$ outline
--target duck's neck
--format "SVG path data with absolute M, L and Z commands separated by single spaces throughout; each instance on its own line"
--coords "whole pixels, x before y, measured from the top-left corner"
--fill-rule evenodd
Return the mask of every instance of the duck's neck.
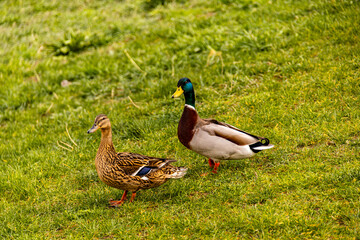
M 107 128 L 105 129 L 101 129 L 101 140 L 100 145 L 98 150 L 98 154 L 104 155 L 104 153 L 106 153 L 110 155 L 116 155 L 116 153 L 112 140 L 112 133 L 111 128 Z
M 184 92 L 185 100 L 185 104 L 188 105 L 189 105 L 195 108 L 195 94 L 193 88 L 190 89 L 192 90 L 186 91 Z
M 192 105 L 188 104 L 185 104 L 184 110 L 179 122 L 178 129 L 178 138 L 181 143 L 185 146 L 190 149 L 190 142 L 192 139 L 194 134 L 194 130 L 197 124 L 200 119 L 195 109 Z

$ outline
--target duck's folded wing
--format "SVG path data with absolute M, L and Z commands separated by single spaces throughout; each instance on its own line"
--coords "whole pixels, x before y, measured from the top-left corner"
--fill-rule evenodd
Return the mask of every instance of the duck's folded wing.
M 117 173 L 114 177 L 113 175 L 113 181 L 116 182 L 121 183 L 121 185 L 130 186 L 134 188 L 145 188 L 153 183 L 152 182 L 150 179 L 143 175 L 144 176 L 134 176 L 126 174 L 124 171 L 117 171 Z
M 143 155 L 136 153 L 124 152 L 120 152 L 118 153 L 117 154 L 117 159 L 121 161 L 125 161 L 125 160 L 133 162 L 143 163 L 154 164 L 160 164 L 166 161 L 175 162 L 177 161 L 173 159 L 161 158 L 151 157 Z
M 151 157 L 135 153 L 121 152 L 122 153 L 117 153 L 116 165 L 121 168 L 128 174 L 134 176 L 142 176 L 147 174 L 154 170 L 159 169 L 168 164 L 168 163 L 175 162 L 176 160 L 160 158 Z M 141 175 L 136 175 L 139 174 Z
M 202 126 L 202 130 L 207 131 L 210 135 L 214 135 L 225 139 L 238 145 L 250 145 L 259 142 L 260 138 L 254 135 L 248 133 L 228 124 L 220 122 L 216 120 L 212 119 L 204 119 L 204 120 L 206 124 Z

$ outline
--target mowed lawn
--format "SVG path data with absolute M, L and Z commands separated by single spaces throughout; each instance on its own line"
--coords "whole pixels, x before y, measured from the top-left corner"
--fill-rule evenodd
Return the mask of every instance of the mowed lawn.
M 360 5 L 359 1 L 335 0 L 314 1 L 258 0 L 163 0 L 82 0 L 76 1 L 44 0 L 0 1 L 0 238 L 5 239 L 229 239 L 360 239 Z M 158 188 L 138 192 L 135 201 L 115 209 L 108 207 L 108 199 L 120 199 L 122 191 L 108 187 L 98 179 L 93 161 L 100 141 L 100 133 L 86 134 L 99 113 L 107 114 L 112 124 L 116 150 L 177 159 L 175 165 L 188 167 L 189 171 L 184 178 L 170 181 Z M 210 172 L 206 158 L 188 150 L 177 140 L 177 125 L 183 109 L 184 99 L 170 99 L 181 77 L 189 77 L 195 86 L 196 106 L 200 116 L 229 123 L 253 134 L 269 138 L 275 148 L 259 153 L 253 158 L 221 163 L 218 174 L 202 174 Z

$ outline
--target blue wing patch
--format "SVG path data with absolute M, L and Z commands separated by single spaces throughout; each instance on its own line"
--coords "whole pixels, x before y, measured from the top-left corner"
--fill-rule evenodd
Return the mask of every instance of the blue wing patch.
M 138 176 L 143 176 L 147 174 L 151 171 L 152 168 L 150 167 L 144 167 L 135 175 Z

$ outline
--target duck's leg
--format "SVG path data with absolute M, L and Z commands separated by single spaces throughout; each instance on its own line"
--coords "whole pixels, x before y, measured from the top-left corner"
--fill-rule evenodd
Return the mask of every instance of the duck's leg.
M 109 201 L 111 207 L 118 207 L 120 206 L 125 202 L 128 191 L 126 190 L 125 190 L 123 195 L 120 201 L 116 200 L 113 200 Z
M 213 168 L 215 164 L 215 162 L 211 159 L 209 157 L 208 161 L 210 168 Z
M 136 194 L 136 192 L 133 192 L 131 198 L 130 202 L 133 202 L 135 198 Z
M 216 172 L 218 165 L 219 167 L 219 162 L 218 164 L 213 160 L 210 158 L 208 160 L 209 166 L 210 168 L 214 168 L 213 172 L 212 170 L 213 173 L 217 173 L 217 170 Z M 206 176 L 210 173 L 206 172 L 208 173 L 203 173 L 199 176 Z M 215 169 L 214 167 L 215 167 L 217 168 Z
M 220 164 L 220 162 L 215 162 L 213 171 L 211 171 L 215 174 L 217 174 L 217 170 Z

